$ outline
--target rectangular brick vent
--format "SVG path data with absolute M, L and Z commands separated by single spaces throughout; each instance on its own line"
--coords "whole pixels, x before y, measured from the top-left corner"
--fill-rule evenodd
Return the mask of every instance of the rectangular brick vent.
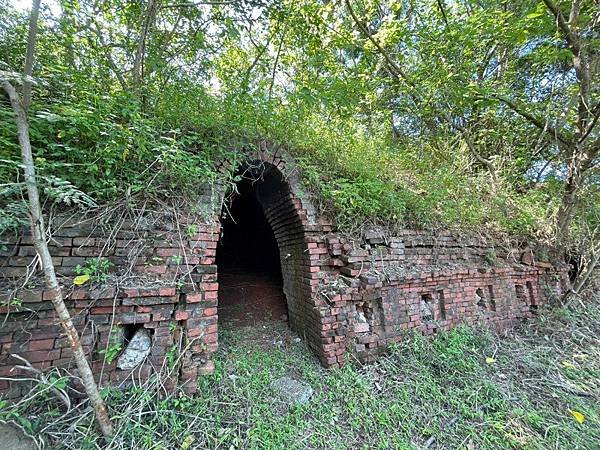
M 527 281 L 526 283 L 527 291 L 528 295 L 529 293 L 529 308 L 532 313 L 533 313 L 537 312 L 538 308 L 538 303 L 536 299 L 533 284 L 531 281 Z
M 477 288 L 476 291 L 475 295 L 475 299 L 477 306 L 484 310 L 487 308 L 486 296 L 482 288 Z
M 487 286 L 488 292 L 489 305 L 488 305 L 490 310 L 492 311 L 496 311 L 496 298 L 493 286 L 491 284 Z
M 525 287 L 521 284 L 515 284 L 515 289 L 517 300 L 521 303 L 527 304 L 527 297 L 525 291 Z
M 445 302 L 444 291 L 442 290 L 438 290 L 437 292 L 439 307 L 440 319 L 445 320 L 446 318 L 446 307 Z
M 422 320 L 427 323 L 433 321 L 434 317 L 432 308 L 434 303 L 433 297 L 431 293 L 425 293 L 421 295 L 420 311 Z
M 371 325 L 373 321 L 373 310 L 366 302 L 356 303 L 356 314 L 355 316 L 356 322 L 354 326 L 354 331 L 357 333 L 365 333 L 371 331 Z

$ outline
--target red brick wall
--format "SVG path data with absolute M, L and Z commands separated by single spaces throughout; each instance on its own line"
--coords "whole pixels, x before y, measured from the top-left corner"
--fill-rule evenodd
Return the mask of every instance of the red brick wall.
M 372 231 L 353 239 L 332 232 L 332 225 L 318 216 L 298 178 L 293 162 L 285 153 L 263 147 L 247 157 L 250 164 L 263 167 L 262 179 L 257 186 L 257 196 L 278 243 L 291 327 L 304 336 L 326 367 L 342 366 L 350 354 L 369 361 L 385 346 L 402 338 L 403 329 L 418 328 L 426 335 L 464 323 L 484 322 L 498 328 L 509 327 L 515 320 L 530 317 L 552 292 L 559 293 L 569 284 L 564 271 L 530 257 L 521 258 L 519 253 L 496 254 L 492 243 L 485 240 L 406 230 L 394 235 Z M 175 208 L 157 207 L 140 212 L 136 220 L 125 219 L 127 212 L 114 212 L 110 218 L 64 214 L 53 221 L 50 248 L 63 288 L 64 295 L 96 374 L 101 382 L 124 383 L 159 370 L 169 372 L 167 383 L 183 383 L 189 393 L 195 391 L 197 375 L 213 371 L 212 355 L 218 346 L 218 270 L 215 259 L 220 227 L 218 219 L 224 194 L 222 186 L 208 186 L 199 203 L 204 215 L 174 214 Z M 0 302 L 19 297 L 22 306 L 0 306 L 4 321 L 0 332 L 0 377 L 18 377 L 12 352 L 27 358 L 35 367 L 73 366 L 70 352 L 33 261 L 35 253 L 29 235 L 2 238 L 9 243 L 7 251 L 0 253 Z M 122 371 L 104 361 L 103 352 L 110 338 L 111 327 L 133 323 L 152 331 L 153 346 L 146 363 L 132 371 Z M 75 266 L 100 255 L 114 263 L 113 273 L 103 287 L 74 287 L 72 281 Z M 166 356 L 175 344 L 182 354 L 180 365 L 169 370 Z M 19 395 L 19 384 L 0 381 L 0 393 Z
M 563 293 L 569 284 L 566 267 L 556 268 L 546 262 L 537 262 L 514 251 L 499 255 L 490 242 L 480 239 L 456 238 L 447 233 L 431 233 L 406 230 L 396 236 L 385 237 L 384 233 L 368 232 L 360 239 L 348 239 L 335 234 L 326 235 L 315 245 L 324 250 L 319 259 L 319 295 L 323 301 L 319 309 L 323 320 L 321 336 L 324 344 L 324 362 L 330 366 L 339 366 L 345 362 L 348 353 L 364 360 L 371 360 L 382 348 L 402 338 L 403 330 L 415 328 L 427 334 L 449 329 L 461 323 L 484 323 L 499 329 L 507 328 L 517 320 L 531 317 L 551 296 Z
M 109 229 L 99 225 L 95 218 L 74 221 L 64 215 L 54 220 L 50 248 L 66 301 L 92 363 L 94 372 L 102 382 L 121 382 L 134 377 L 144 377 L 162 367 L 181 382 L 188 382 L 188 390 L 193 391 L 197 374 L 213 370 L 210 355 L 217 349 L 217 273 L 215 258 L 219 227 L 195 221 L 188 217 L 178 218 L 183 231 L 166 229 L 160 224 L 141 231 L 138 222 L 108 222 Z M 3 316 L 3 324 L 0 330 L 0 377 L 17 377 L 22 374 L 13 368 L 17 361 L 9 355 L 14 353 L 26 358 L 38 369 L 53 366 L 74 366 L 69 348 L 44 287 L 39 269 L 33 262 L 34 250 L 29 235 L 3 237 L 8 244 L 0 262 L 0 312 Z M 112 328 L 133 324 L 151 330 L 153 343 L 151 352 L 146 362 L 132 372 L 118 370 L 115 365 L 103 362 Z M 74 286 L 75 266 L 97 257 L 105 258 L 115 265 L 103 286 Z M 177 369 L 166 368 L 165 356 L 175 345 L 186 350 Z M 11 390 L 12 395 L 18 395 L 21 384 L 0 381 L 0 393 Z M 151 213 L 142 218 L 150 223 L 158 220 L 163 214 Z M 13 299 L 18 299 L 20 305 L 5 305 Z

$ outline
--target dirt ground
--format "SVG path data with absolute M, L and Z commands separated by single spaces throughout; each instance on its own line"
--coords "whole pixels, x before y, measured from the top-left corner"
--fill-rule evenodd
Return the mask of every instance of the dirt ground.
M 285 297 L 282 288 L 282 281 L 270 275 L 255 273 L 230 273 L 219 273 L 219 325 L 229 328 L 252 326 L 266 320 L 287 321 L 287 310 Z

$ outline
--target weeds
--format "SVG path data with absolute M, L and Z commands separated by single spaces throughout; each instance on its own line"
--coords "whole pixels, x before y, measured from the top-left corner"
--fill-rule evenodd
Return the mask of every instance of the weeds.
M 100 354 L 104 354 L 105 361 L 109 364 L 117 358 L 123 349 L 123 335 L 122 331 L 118 328 L 113 328 L 110 333 L 109 342 L 106 348 L 99 351 Z
M 113 266 L 112 262 L 105 258 L 95 258 L 86 260 L 84 266 L 78 265 L 74 268 L 76 275 L 83 275 L 89 277 L 92 283 L 101 283 L 105 282 L 108 277 L 108 272 Z
M 321 368 L 303 342 L 297 343 L 284 325 L 268 324 L 268 328 L 225 330 L 220 335 L 222 346 L 216 361 L 215 374 L 199 378 L 199 392 L 193 399 L 180 393 L 165 394 L 159 377 L 125 390 L 104 389 L 118 431 L 112 441 L 104 446 L 93 430 L 93 418 L 86 402 L 63 416 L 58 405 L 46 400 L 22 405 L 16 410 L 3 404 L 2 417 L 17 415 L 31 424 L 31 430 L 41 434 L 57 448 L 220 449 L 375 449 L 379 448 L 484 449 L 508 448 L 521 449 L 596 449 L 598 444 L 600 383 L 600 307 L 588 304 L 585 308 L 556 310 L 502 337 L 485 330 L 461 327 L 428 340 L 413 333 L 376 362 L 365 366 L 355 363 L 340 369 L 327 371 Z M 284 374 L 309 383 L 315 391 L 311 400 L 303 406 L 288 406 L 271 391 L 271 382 Z M 572 411 L 584 414 L 584 423 L 578 423 Z

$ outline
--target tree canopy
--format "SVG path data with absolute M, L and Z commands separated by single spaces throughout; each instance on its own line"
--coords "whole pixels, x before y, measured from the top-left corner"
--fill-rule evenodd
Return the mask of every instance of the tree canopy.
M 596 238 L 599 213 L 598 168 L 600 145 L 600 11 L 595 1 L 427 1 L 315 0 L 131 1 L 115 0 L 93 1 L 58 0 L 42 4 L 30 113 L 31 139 L 43 194 L 49 201 L 100 203 L 138 195 L 193 195 L 200 181 L 215 181 L 219 176 L 213 161 L 224 156 L 234 157 L 263 138 L 285 146 L 298 160 L 307 186 L 316 194 L 325 213 L 334 214 L 340 227 L 350 229 L 367 223 L 389 226 L 444 227 L 532 237 L 573 246 Z M 0 203 L 0 228 L 17 227 L 22 216 L 19 152 L 10 105 L 4 99 L 0 104 Z M 11 1 L 0 0 L 0 76 L 18 83 L 26 50 L 27 11 L 17 10 Z

